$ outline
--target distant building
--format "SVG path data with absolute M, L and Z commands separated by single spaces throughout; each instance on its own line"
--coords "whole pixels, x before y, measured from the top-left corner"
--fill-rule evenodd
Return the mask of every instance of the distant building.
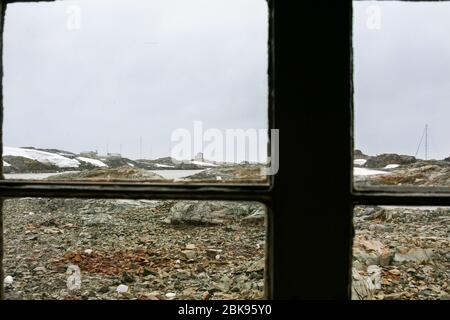
M 119 153 L 107 153 L 107 156 L 113 158 L 120 158 L 121 156 L 121 154 Z
M 198 152 L 194 159 L 194 161 L 197 161 L 204 162 L 203 153 L 199 152 L 199 154 Z
M 80 152 L 80 156 L 90 158 L 96 158 L 98 156 L 98 152 L 96 151 L 83 151 L 85 152 Z

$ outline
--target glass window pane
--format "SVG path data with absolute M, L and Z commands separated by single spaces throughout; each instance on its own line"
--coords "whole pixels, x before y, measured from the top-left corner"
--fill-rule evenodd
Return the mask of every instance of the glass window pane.
M 256 182 L 267 182 L 260 169 L 268 162 L 268 91 L 267 70 L 268 10 L 266 0 L 237 1 L 181 0 L 120 1 L 78 0 L 35 3 L 14 3 L 7 6 L 4 35 L 4 93 L 5 101 L 3 165 L 7 179 L 48 179 L 115 181 L 119 180 L 172 182 L 183 179 L 219 182 L 250 180 Z
M 450 109 L 448 105 L 450 90 L 450 43 L 447 36 L 450 31 L 450 2 L 362 1 L 354 1 L 353 43 L 354 57 L 354 76 L 355 144 L 355 164 L 354 172 L 356 187 L 380 185 L 423 187 L 450 187 L 450 133 L 449 129 Z
M 353 247 L 353 273 L 352 298 L 359 300 L 446 300 L 450 299 L 450 290 L 448 286 L 450 265 L 450 241 L 449 236 L 450 208 L 427 207 L 359 206 L 354 208 L 354 217 L 355 235 Z
M 245 202 L 110 200 L 94 200 L 30 198 L 8 200 L 4 201 L 4 267 L 6 280 L 5 299 L 58 299 L 75 300 L 144 299 L 159 300 L 182 299 L 194 300 L 245 299 L 264 299 L 264 283 L 266 227 L 265 222 L 266 210 L 262 204 Z

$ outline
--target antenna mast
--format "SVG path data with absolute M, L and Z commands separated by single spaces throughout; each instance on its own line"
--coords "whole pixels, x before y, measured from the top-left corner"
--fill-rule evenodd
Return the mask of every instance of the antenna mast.
M 426 124 L 426 125 L 419 143 L 419 145 L 416 152 L 415 157 L 417 158 L 418 155 L 421 148 L 422 143 L 425 138 L 425 160 L 428 160 L 428 152 L 429 154 L 428 145 L 428 124 Z
M 425 160 L 428 160 L 428 124 L 426 124 L 425 131 Z

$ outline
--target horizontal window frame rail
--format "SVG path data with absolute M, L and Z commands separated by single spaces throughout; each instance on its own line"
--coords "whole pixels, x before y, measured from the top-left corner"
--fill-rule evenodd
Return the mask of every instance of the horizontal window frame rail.
M 372 192 L 387 192 L 397 194 L 413 194 L 417 193 L 430 194 L 450 194 L 450 187 L 444 186 L 428 187 L 430 186 L 403 186 L 385 185 L 363 186 L 358 186 L 356 185 L 353 190 L 354 194 L 356 192 L 374 193 Z
M 352 192 L 351 198 L 354 205 L 393 205 L 416 206 L 446 206 L 450 207 L 450 193 L 427 193 L 423 192 L 409 193 L 395 193 L 390 191 L 380 192 L 369 192 Z
M 200 185 L 191 184 L 185 185 L 170 184 L 158 185 L 118 184 L 104 184 L 82 183 L 60 184 L 19 182 L 10 182 L 2 181 L 0 184 L 0 198 L 42 197 L 71 198 L 104 198 L 127 199 L 156 199 L 163 200 L 167 199 L 178 200 L 197 200 L 202 199 L 206 200 L 253 201 L 260 201 L 266 203 L 271 200 L 273 187 L 269 185 Z

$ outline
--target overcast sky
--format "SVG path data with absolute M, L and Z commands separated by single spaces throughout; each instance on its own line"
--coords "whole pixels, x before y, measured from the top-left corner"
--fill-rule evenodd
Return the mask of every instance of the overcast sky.
M 152 158 L 170 155 L 172 131 L 178 128 L 193 130 L 193 121 L 202 120 L 204 128 L 233 129 L 267 129 L 267 5 L 265 0 L 106 0 L 85 0 L 48 3 L 10 4 L 7 8 L 4 39 L 5 97 L 4 142 L 6 146 L 31 146 L 43 148 L 58 148 L 76 152 L 97 149 L 100 153 L 121 151 L 126 156 L 133 158 L 139 157 L 139 136 L 143 138 L 143 157 Z M 82 13 L 77 21 L 77 9 Z
M 429 153 L 432 158 L 450 157 L 450 2 L 417 3 L 383 2 L 362 1 L 355 4 L 354 20 L 355 96 L 356 128 L 356 147 L 369 154 L 391 152 L 414 155 L 419 144 L 425 125 L 429 124 Z M 380 29 L 374 28 L 373 14 L 377 12 L 374 4 L 379 6 L 380 20 Z M 424 158 L 423 144 L 419 156 Z

